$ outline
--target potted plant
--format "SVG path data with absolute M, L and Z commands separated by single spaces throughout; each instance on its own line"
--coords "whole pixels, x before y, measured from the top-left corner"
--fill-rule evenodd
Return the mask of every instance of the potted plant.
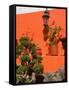
M 32 75 L 36 77 L 34 77 L 33 78 L 35 78 L 35 82 L 37 82 L 37 76 L 36 78 L 37 74 L 38 76 L 43 73 L 43 66 L 41 62 L 42 60 L 42 55 L 41 50 L 34 42 L 29 39 L 29 37 L 25 36 L 24 36 L 20 38 L 16 45 L 16 58 L 20 58 L 19 59 L 21 63 L 20 67 L 19 65 L 17 69 L 16 67 L 16 70 L 17 82 L 28 83 L 33 83 L 34 82 L 32 78 L 32 76 Z M 42 78 L 40 78 L 41 80 L 42 82 Z M 35 75 L 32 74 L 34 73 Z
M 59 27 L 54 26 L 56 27 L 51 28 L 53 27 L 49 27 L 48 38 L 49 50 L 49 54 L 55 56 L 59 55 L 58 54 L 58 43 L 60 39 L 59 34 L 61 30 L 61 29 L 60 25 Z

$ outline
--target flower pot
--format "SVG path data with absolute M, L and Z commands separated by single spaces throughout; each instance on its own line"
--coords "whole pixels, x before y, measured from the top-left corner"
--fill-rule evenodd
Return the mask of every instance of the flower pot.
M 53 44 L 55 45 L 50 45 L 49 48 L 49 54 L 53 56 L 57 56 L 58 54 L 58 48 L 57 44 Z

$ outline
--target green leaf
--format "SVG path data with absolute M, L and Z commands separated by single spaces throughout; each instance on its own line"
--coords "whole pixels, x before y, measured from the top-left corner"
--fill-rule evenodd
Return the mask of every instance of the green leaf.
M 40 62 L 43 58 L 41 56 L 37 56 L 37 58 L 36 59 Z
M 35 64 L 32 69 L 34 69 L 32 70 L 36 73 L 42 73 L 43 71 L 43 65 L 41 64 Z
M 22 45 L 27 48 L 29 47 L 30 42 L 28 38 L 29 37 L 23 37 L 19 40 L 21 44 Z
M 38 60 L 34 59 L 29 63 L 33 65 L 37 63 L 37 61 Z
M 52 46 L 55 46 L 57 44 L 55 43 L 57 42 L 54 41 L 50 42 L 51 47 Z
M 16 47 L 16 57 L 18 57 L 21 53 L 22 49 L 21 45 L 17 44 Z
M 32 79 L 28 79 L 24 82 L 26 83 L 29 84 L 27 83 L 32 83 Z
M 29 47 L 31 54 L 37 53 L 36 52 L 36 45 L 34 43 L 30 43 Z
M 27 61 L 31 58 L 28 57 L 30 56 L 26 54 L 21 58 L 21 62 Z
M 28 67 L 24 65 L 22 66 L 21 64 L 18 69 L 17 68 L 16 73 L 21 74 L 22 74 L 27 71 L 28 71 Z

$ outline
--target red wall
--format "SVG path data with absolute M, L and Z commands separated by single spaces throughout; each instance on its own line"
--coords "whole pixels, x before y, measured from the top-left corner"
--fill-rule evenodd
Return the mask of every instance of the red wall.
M 43 26 L 43 22 L 42 18 L 43 12 L 33 12 L 35 13 L 21 14 L 17 14 L 16 17 L 16 37 L 17 41 L 21 36 L 22 38 L 23 33 L 29 33 L 30 38 L 31 37 L 33 32 L 33 39 L 36 44 L 39 44 L 39 46 L 42 50 L 42 54 L 43 58 L 42 64 L 44 65 L 44 72 L 53 72 L 60 68 L 60 67 L 64 66 L 65 61 L 64 60 L 64 56 L 61 56 L 62 52 L 63 54 L 63 49 L 61 43 L 62 42 L 59 42 L 58 47 L 59 55 L 57 56 L 46 56 L 47 48 L 45 47 L 45 43 L 43 39 L 43 32 L 42 34 Z M 50 14 L 49 25 L 52 25 L 50 24 L 54 21 L 53 20 L 55 21 L 55 25 L 58 26 L 60 25 L 62 27 L 62 31 L 60 33 L 64 38 L 65 36 L 66 31 L 66 27 L 65 23 L 66 19 L 65 16 L 66 18 L 65 13 L 66 15 L 65 10 L 60 9 L 56 9 L 54 10 L 50 10 Z M 16 62 L 18 64 L 21 62 L 17 59 Z

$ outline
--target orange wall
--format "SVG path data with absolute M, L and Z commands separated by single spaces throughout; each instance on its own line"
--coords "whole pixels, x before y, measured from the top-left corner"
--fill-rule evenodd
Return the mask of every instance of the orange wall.
M 33 39 L 36 44 L 39 44 L 39 46 L 42 50 L 42 54 L 43 58 L 42 64 L 44 65 L 44 72 L 53 72 L 60 68 L 60 67 L 64 66 L 65 61 L 64 60 L 64 56 L 61 56 L 63 50 L 62 48 L 61 41 L 58 45 L 59 55 L 57 56 L 46 56 L 47 49 L 46 49 L 44 40 L 43 39 L 43 32 L 42 34 L 43 26 L 43 22 L 42 18 L 43 12 L 33 12 L 35 13 L 21 14 L 17 14 L 16 17 L 16 37 L 17 41 L 21 36 L 22 38 L 23 33 L 29 33 L 29 36 L 31 36 L 33 32 Z M 62 34 L 63 37 L 65 37 L 66 29 L 65 20 L 66 20 L 65 16 L 66 18 L 65 14 L 65 10 L 60 9 L 56 9 L 54 10 L 50 10 L 50 15 L 49 24 L 50 26 L 54 19 L 55 21 L 55 25 L 58 26 L 60 25 L 62 28 L 62 30 L 60 34 Z M 19 64 L 19 60 L 17 58 L 16 63 Z

